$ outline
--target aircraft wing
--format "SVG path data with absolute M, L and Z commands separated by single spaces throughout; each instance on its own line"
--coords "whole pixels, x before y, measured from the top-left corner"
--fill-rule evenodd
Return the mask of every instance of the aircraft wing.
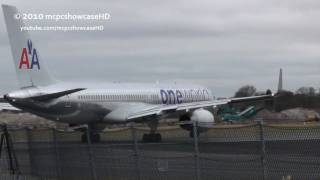
M 269 94 L 267 95 L 254 96 L 248 97 L 232 98 L 229 99 L 230 102 L 228 103 L 234 103 L 249 102 L 258 101 L 272 99 L 274 96 L 271 94 Z
M 249 97 L 235 98 L 229 98 L 218 100 L 208 101 L 196 102 L 180 104 L 168 105 L 162 105 L 156 106 L 151 104 L 149 108 L 144 107 L 143 110 L 138 111 L 129 113 L 127 117 L 127 120 L 132 120 L 149 116 L 154 115 L 160 115 L 172 113 L 180 111 L 191 111 L 195 109 L 202 108 L 206 108 L 215 107 L 220 105 L 237 103 L 244 102 L 248 102 L 265 100 L 272 99 L 274 95 L 268 94 L 270 95 L 253 96 Z

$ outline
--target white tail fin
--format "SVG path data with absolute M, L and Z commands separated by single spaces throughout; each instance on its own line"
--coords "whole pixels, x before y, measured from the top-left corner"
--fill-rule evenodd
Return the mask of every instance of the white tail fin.
M 22 19 L 17 9 L 13 6 L 6 5 L 2 5 L 4 15 L 12 53 L 17 76 L 21 88 L 25 87 L 34 86 L 45 86 L 53 83 L 54 79 L 48 74 L 45 64 L 44 60 L 41 59 L 35 45 L 32 41 L 27 31 L 21 31 L 21 27 L 24 26 Z

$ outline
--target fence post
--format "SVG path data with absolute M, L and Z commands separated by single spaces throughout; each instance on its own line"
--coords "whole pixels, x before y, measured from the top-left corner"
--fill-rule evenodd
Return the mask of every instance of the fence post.
M 192 127 L 194 143 L 195 152 L 194 157 L 195 157 L 196 173 L 196 179 L 199 180 L 201 179 L 200 173 L 200 169 L 199 154 L 198 137 L 199 133 L 198 135 L 198 123 L 195 121 L 192 122 Z
M 55 154 L 56 168 L 57 177 L 60 178 L 61 174 L 60 163 L 60 159 L 58 145 L 57 140 L 57 136 L 56 129 L 54 128 L 52 129 L 53 139 L 54 150 Z
M 86 131 L 87 145 L 88 151 L 89 161 L 92 175 L 92 179 L 95 180 L 97 180 L 97 176 L 95 168 L 95 166 L 93 158 L 93 154 L 91 144 L 92 146 L 91 140 L 91 136 L 90 138 L 91 132 L 91 130 L 89 124 L 86 129 Z
M 139 150 L 138 145 L 138 141 L 136 131 L 135 125 L 133 122 L 129 125 L 131 126 L 132 137 L 134 148 L 134 153 L 135 167 L 137 175 L 136 174 L 137 179 L 141 180 L 140 164 Z
M 6 151 L 8 163 L 8 167 L 11 175 L 12 174 L 20 173 L 19 168 L 18 161 L 15 153 L 14 150 L 12 139 L 10 133 L 9 133 L 6 125 L 3 125 L 2 127 L 2 131 L 3 131 L 1 135 L 0 152 L 0 159 L 1 157 L 1 152 L 3 147 Z
M 29 155 L 30 169 L 30 174 L 36 176 L 38 175 L 38 171 L 37 173 L 38 170 L 37 165 L 35 162 L 32 150 L 33 150 L 32 147 L 32 143 L 31 132 L 29 128 L 26 128 L 27 137 L 28 151 Z
M 267 179 L 266 178 L 266 164 L 265 155 L 266 157 L 265 141 L 264 127 L 262 126 L 264 126 L 263 119 L 262 119 L 258 121 L 260 133 L 261 150 L 261 160 L 262 168 L 263 176 L 263 180 Z

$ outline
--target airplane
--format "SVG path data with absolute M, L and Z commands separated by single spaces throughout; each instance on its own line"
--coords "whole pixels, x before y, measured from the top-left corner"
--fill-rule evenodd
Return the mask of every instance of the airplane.
M 82 141 L 86 141 L 87 135 L 92 142 L 100 142 L 100 137 L 99 133 L 105 128 L 107 124 L 128 123 L 132 122 L 137 123 L 146 123 L 150 128 L 150 134 L 143 134 L 143 141 L 148 142 L 161 142 L 161 134 L 157 133 L 157 128 L 160 120 L 173 117 L 180 121 L 198 122 L 197 127 L 204 129 L 212 126 L 214 122 L 213 109 L 220 105 L 248 101 L 253 101 L 271 99 L 273 96 L 270 90 L 264 95 L 239 98 L 231 98 L 219 100 L 215 99 L 211 91 L 207 88 L 202 86 L 182 84 L 140 83 L 68 83 L 57 80 L 50 75 L 46 66 L 45 61 L 40 55 L 38 50 L 35 44 L 30 37 L 28 31 L 21 31 L 19 27 L 24 26 L 23 20 L 15 17 L 18 12 L 16 7 L 8 5 L 2 5 L 8 35 L 17 77 L 19 83 L 20 89 L 8 93 L 3 96 L 4 100 L 13 106 L 24 111 L 46 118 L 53 121 L 67 123 L 71 126 L 86 125 L 90 128 L 90 133 L 84 132 L 82 136 Z M 185 125 L 180 127 L 190 131 L 191 136 L 192 124 L 189 126 Z

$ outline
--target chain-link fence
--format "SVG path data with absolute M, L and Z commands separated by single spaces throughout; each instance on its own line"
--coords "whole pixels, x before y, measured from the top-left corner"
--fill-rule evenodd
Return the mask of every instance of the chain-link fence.
M 142 141 L 143 134 L 148 134 L 150 129 L 133 124 L 124 128 L 110 128 L 101 134 L 101 143 L 91 143 L 89 139 L 85 143 L 81 141 L 82 132 L 69 132 L 52 129 L 9 129 L 6 135 L 6 128 L 2 128 L 0 162 L 0 179 L 7 179 L 19 177 L 26 179 L 34 179 L 38 178 L 49 179 L 127 179 L 138 180 L 161 179 L 195 179 L 199 180 L 216 179 L 320 179 L 320 127 L 316 124 L 302 124 L 272 125 L 259 122 L 253 124 L 241 125 L 223 125 L 215 126 L 197 136 L 198 127 L 193 125 L 191 133 L 182 129 L 177 125 L 163 127 L 158 130 L 162 137 L 162 141 L 157 143 L 146 143 Z

